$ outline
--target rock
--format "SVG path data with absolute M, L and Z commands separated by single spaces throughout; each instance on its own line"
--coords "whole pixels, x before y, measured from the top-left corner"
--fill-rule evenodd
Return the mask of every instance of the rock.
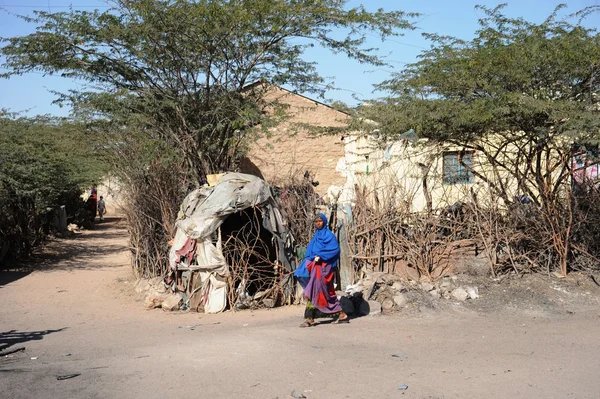
M 426 283 L 421 283 L 421 289 L 424 291 L 428 292 L 434 289 L 435 288 L 434 285 L 428 282 L 424 282 Z
M 382 302 L 381 306 L 383 310 L 388 311 L 392 310 L 394 306 L 394 302 L 392 299 L 388 298 L 387 298 Z
M 555 277 L 560 279 L 565 278 L 565 277 L 566 276 L 561 273 L 557 271 L 555 271 L 551 273 Z
M 442 292 L 446 291 L 450 291 L 453 289 L 453 285 L 451 281 L 444 281 L 439 285 L 440 289 Z
M 399 294 L 393 297 L 395 303 L 398 307 L 402 308 L 406 306 L 408 301 L 407 300 L 406 296 L 402 294 Z
M 461 287 L 454 289 L 451 293 L 452 298 L 453 298 L 458 301 L 462 302 L 468 299 L 469 295 L 462 287 Z
M 153 289 L 160 293 L 166 293 L 168 290 L 163 281 L 162 277 L 157 277 L 150 279 L 148 282 L 152 289 Z
M 275 304 L 275 303 L 274 299 L 268 298 L 267 298 L 262 301 L 265 307 L 269 308 L 273 308 Z
M 356 286 L 360 285 L 364 288 L 362 289 L 369 289 L 375 284 L 374 281 L 368 280 L 363 280 L 362 282 L 355 285 Z
M 381 305 L 378 301 L 368 300 L 370 301 L 365 301 L 361 302 L 360 309 L 361 314 L 366 315 L 373 315 L 380 314 L 382 309 Z
M 157 295 L 154 293 L 150 293 L 152 294 L 147 295 L 144 301 L 144 306 L 148 309 L 152 309 L 161 307 L 165 299 L 165 295 Z
M 465 287 L 465 290 L 469 296 L 470 299 L 475 299 L 479 298 L 479 294 L 478 289 L 476 286 L 467 286 L 469 287 Z
M 136 283 L 135 290 L 136 292 L 140 293 L 145 292 L 150 290 L 151 286 L 147 279 L 141 279 Z
M 437 299 L 438 298 L 440 298 L 441 294 L 440 295 L 440 291 L 439 291 L 435 289 L 429 292 L 429 294 L 433 297 Z
M 295 390 L 291 392 L 291 396 L 296 399 L 302 399 L 307 397 L 303 394 Z
M 395 291 L 399 292 L 403 292 L 406 290 L 403 284 L 402 283 L 397 281 L 392 284 L 392 289 Z
M 182 305 L 183 300 L 180 294 L 178 293 L 174 293 L 167 295 L 162 303 L 162 309 L 165 311 L 175 311 L 179 310 L 181 305 Z

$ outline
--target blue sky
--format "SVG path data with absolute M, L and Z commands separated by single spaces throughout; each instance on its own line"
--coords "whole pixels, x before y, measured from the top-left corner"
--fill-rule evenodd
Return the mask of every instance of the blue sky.
M 559 3 L 566 3 L 568 7 L 563 14 L 574 12 L 587 6 L 600 4 L 600 0 L 495 0 L 371 0 L 367 1 L 350 0 L 348 6 L 363 4 L 369 10 L 373 11 L 379 8 L 390 10 L 400 9 L 424 14 L 423 18 L 418 24 L 418 30 L 406 32 L 405 36 L 391 39 L 383 43 L 376 37 L 369 36 L 367 45 L 380 48 L 379 54 L 387 57 L 393 67 L 375 67 L 362 65 L 352 61 L 341 55 L 334 55 L 322 49 L 316 48 L 307 53 L 307 59 L 318 62 L 318 70 L 321 75 L 333 78 L 338 90 L 327 93 L 328 100 L 340 100 L 355 106 L 357 101 L 353 96 L 365 99 L 377 97 L 378 93 L 373 93 L 373 85 L 388 78 L 392 72 L 401 70 L 404 64 L 415 61 L 417 55 L 428 46 L 428 42 L 420 36 L 422 32 L 438 33 L 468 39 L 472 37 L 477 28 L 478 15 L 473 7 L 477 4 L 493 7 L 504 2 L 509 3 L 505 11 L 510 16 L 520 16 L 531 21 L 542 22 Z M 55 76 L 44 76 L 40 74 L 29 74 L 7 80 L 0 78 L 0 109 L 4 108 L 14 111 L 25 111 L 26 115 L 45 114 L 64 116 L 69 114 L 70 110 L 51 104 L 55 97 L 52 91 L 66 91 L 71 88 L 76 88 L 82 84 Z M 0 37 L 8 37 L 28 34 L 34 30 L 34 26 L 23 21 L 10 14 L 28 14 L 35 8 L 54 11 L 66 11 L 71 3 L 75 9 L 83 5 L 87 9 L 99 8 L 106 9 L 106 3 L 102 0 L 0 0 Z M 588 19 L 586 25 L 592 27 L 600 27 L 600 17 L 597 13 L 594 19 Z

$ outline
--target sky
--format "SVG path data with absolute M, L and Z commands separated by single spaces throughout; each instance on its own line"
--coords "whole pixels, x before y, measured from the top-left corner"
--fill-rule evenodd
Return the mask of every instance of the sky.
M 482 15 L 475 10 L 475 5 L 479 4 L 494 7 L 501 3 L 508 3 L 505 13 L 513 18 L 519 16 L 529 21 L 542 22 L 558 4 L 565 3 L 569 7 L 561 14 L 569 14 L 591 5 L 600 5 L 600 0 L 411 0 L 349 0 L 348 7 L 363 5 L 371 12 L 381 7 L 387 11 L 400 10 L 424 14 L 417 25 L 417 30 L 406 32 L 404 37 L 392 38 L 383 43 L 375 36 L 367 36 L 367 46 L 379 48 L 378 54 L 385 57 L 392 66 L 376 67 L 360 64 L 342 55 L 335 55 L 323 49 L 315 48 L 306 53 L 306 59 L 317 62 L 317 70 L 323 76 L 331 78 L 338 90 L 327 92 L 326 101 L 338 100 L 353 106 L 364 100 L 375 98 L 382 94 L 373 92 L 373 85 L 389 78 L 392 73 L 400 71 L 406 63 L 414 62 L 419 53 L 430 45 L 422 36 L 422 32 L 437 33 L 467 39 L 472 38 L 478 27 L 477 20 Z M 29 115 L 46 114 L 57 116 L 69 116 L 70 110 L 51 103 L 57 97 L 53 92 L 65 92 L 71 89 L 81 88 L 81 83 L 56 76 L 46 76 L 35 73 L 0 80 L 0 108 Z M 30 14 L 35 8 L 55 12 L 68 10 L 68 6 L 90 10 L 96 8 L 103 10 L 108 8 L 104 0 L 0 0 L 0 37 L 11 37 L 25 35 L 34 31 L 35 26 L 18 19 L 14 14 Z M 586 26 L 600 28 L 600 15 L 596 15 L 586 21 Z

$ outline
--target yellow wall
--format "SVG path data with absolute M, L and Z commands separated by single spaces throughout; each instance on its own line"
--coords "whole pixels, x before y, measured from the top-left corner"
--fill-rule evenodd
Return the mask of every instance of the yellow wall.
M 390 144 L 379 144 L 375 138 L 367 136 L 345 138 L 345 157 L 340 171 L 347 179 L 340 196 L 340 201 L 344 203 L 352 203 L 355 197 L 355 186 L 364 187 L 371 196 L 377 195 L 380 201 L 391 195 L 397 203 L 405 204 L 408 210 L 415 212 L 426 210 L 426 198 L 422 184 L 424 167 L 431 164 L 426 182 L 432 198 L 432 205 L 434 209 L 450 205 L 458 201 L 469 201 L 473 194 L 483 203 L 500 199 L 491 191 L 486 179 L 499 186 L 501 181 L 510 199 L 525 193 L 519 192 L 513 174 L 501 169 L 494 170 L 483 153 L 474 150 L 473 161 L 473 170 L 482 175 L 485 179 L 474 176 L 472 184 L 443 184 L 443 152 L 461 151 L 466 149 L 448 144 L 433 143 L 425 139 L 413 141 L 400 140 Z M 503 145 L 506 136 L 495 135 L 487 138 L 479 143 L 488 152 L 499 150 L 499 160 L 505 164 L 517 167 L 524 173 L 527 166 L 519 164 L 515 155 L 518 151 L 516 145 Z M 560 162 L 557 152 L 552 152 L 549 162 Z M 555 181 L 557 171 L 550 178 Z M 534 189 L 533 194 L 538 195 Z M 546 166 L 544 161 L 542 167 Z

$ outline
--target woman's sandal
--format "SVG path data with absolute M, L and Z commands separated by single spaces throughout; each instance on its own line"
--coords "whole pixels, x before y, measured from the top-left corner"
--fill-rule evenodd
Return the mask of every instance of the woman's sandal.
M 311 323 L 311 322 L 306 321 L 300 325 L 298 326 L 302 328 L 312 327 L 316 325 L 316 323 L 314 322 Z
M 343 319 L 339 319 L 339 318 L 332 323 L 334 324 L 345 324 L 349 323 L 349 317 L 347 317 Z

